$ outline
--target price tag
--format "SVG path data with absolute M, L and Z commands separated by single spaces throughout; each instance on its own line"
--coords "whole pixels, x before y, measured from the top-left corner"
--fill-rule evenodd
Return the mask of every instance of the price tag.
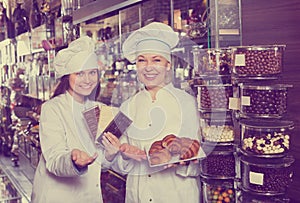
M 257 173 L 250 171 L 249 176 L 249 182 L 253 184 L 259 185 L 263 185 L 264 174 L 260 173 Z
M 251 98 L 248 96 L 242 96 L 241 99 L 241 105 L 244 106 L 250 106 L 251 104 Z
M 229 109 L 235 110 L 239 110 L 240 109 L 239 106 L 240 102 L 239 98 L 235 98 L 231 97 L 229 99 Z
M 245 54 L 236 54 L 235 57 L 234 65 L 237 66 L 245 66 Z

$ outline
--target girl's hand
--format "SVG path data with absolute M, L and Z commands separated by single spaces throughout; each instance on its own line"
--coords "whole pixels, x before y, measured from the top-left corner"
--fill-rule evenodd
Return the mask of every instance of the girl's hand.
M 147 157 L 145 151 L 135 146 L 131 145 L 127 143 L 123 143 L 125 144 L 121 144 L 120 148 L 119 148 L 123 155 L 124 159 L 126 159 L 130 158 L 135 160 L 138 161 L 146 160 Z
M 112 161 L 115 157 L 119 150 L 121 144 L 119 140 L 116 136 L 109 132 L 103 134 L 105 135 L 102 138 L 102 144 L 104 145 L 105 149 L 105 157 L 108 161 Z
M 98 155 L 96 153 L 92 156 L 90 156 L 85 152 L 78 149 L 73 149 L 71 152 L 71 158 L 73 162 L 76 166 L 76 167 L 80 169 L 84 168 L 93 163 L 96 159 Z

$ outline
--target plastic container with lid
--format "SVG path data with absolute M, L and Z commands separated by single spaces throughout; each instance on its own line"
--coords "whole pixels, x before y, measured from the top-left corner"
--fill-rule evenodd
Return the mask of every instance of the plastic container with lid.
M 216 147 L 215 149 L 206 153 L 207 156 L 203 159 L 201 160 L 200 164 L 200 168 L 201 174 L 208 177 L 221 178 L 232 178 L 236 176 L 236 162 L 234 149 L 232 148 L 225 150 L 221 150 Z M 205 146 L 202 147 L 205 148 Z
M 259 45 L 257 46 L 244 46 L 232 47 L 233 73 L 239 76 L 244 77 L 265 77 L 277 75 L 281 73 L 282 69 L 283 53 L 285 49 L 285 45 Z
M 229 110 L 229 98 L 233 97 L 233 88 L 231 84 L 221 84 L 219 85 L 202 85 L 198 87 L 198 101 L 199 107 L 201 110 L 214 111 L 224 111 Z
M 210 178 L 203 176 L 201 176 L 200 181 L 201 179 L 202 193 L 202 197 L 203 203 L 220 203 L 218 202 L 225 203 L 234 203 L 235 201 L 236 195 L 234 183 L 234 179 L 222 179 Z
M 240 84 L 240 96 L 241 100 L 240 105 L 240 111 L 242 116 L 251 117 L 256 117 L 267 118 L 269 117 L 274 118 L 279 118 L 283 116 L 287 111 L 287 104 L 288 88 L 293 87 L 290 85 L 281 84 L 267 85 L 258 85 Z
M 233 143 L 235 139 L 234 131 L 234 127 L 232 118 L 231 113 L 230 111 L 226 112 L 215 112 L 203 113 L 202 112 L 200 121 L 202 140 L 204 142 L 210 142 L 223 144 L 228 143 Z
M 290 140 L 292 131 L 294 127 L 294 123 L 292 121 L 276 120 L 258 120 L 240 120 L 241 130 L 241 140 L 240 147 L 242 151 L 251 156 L 260 157 L 276 157 L 285 156 L 289 152 L 290 146 Z
M 243 190 L 255 192 L 258 194 L 271 195 L 280 194 L 284 194 L 292 181 L 293 172 L 292 167 L 294 160 L 293 156 L 288 156 L 281 158 L 272 159 L 266 158 L 257 158 L 245 156 L 241 156 L 240 162 L 241 162 L 241 183 Z
M 193 47 L 192 54 L 193 52 L 194 64 L 194 68 L 195 72 L 201 76 L 225 75 L 230 75 L 231 73 L 232 65 L 231 58 L 231 49 L 229 48 L 215 48 L 201 49 L 197 47 Z
M 243 191 L 239 194 L 237 194 L 237 203 L 289 203 L 290 201 L 291 200 L 284 195 L 277 195 L 269 196 L 271 195 L 258 194 L 248 191 Z

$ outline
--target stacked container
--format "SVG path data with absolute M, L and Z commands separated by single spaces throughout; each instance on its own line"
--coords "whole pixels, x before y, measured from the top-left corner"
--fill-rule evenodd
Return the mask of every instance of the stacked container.
M 294 159 L 289 153 L 291 139 L 294 126 L 292 121 L 286 120 L 288 91 L 292 86 L 288 84 L 278 84 L 283 68 L 283 55 L 286 45 L 264 45 L 262 46 L 243 46 L 227 48 L 201 49 L 197 47 L 193 47 L 194 67 L 195 75 L 194 84 L 197 89 L 197 100 L 201 118 L 201 144 L 207 155 L 200 163 L 201 168 L 202 202 L 266 202 L 270 200 L 277 202 L 289 202 L 285 195 L 293 175 L 292 166 Z M 225 194 L 220 196 L 217 194 Z
M 236 158 L 235 141 L 234 124 L 232 118 L 232 112 L 230 109 L 230 99 L 233 98 L 234 90 L 231 81 L 232 62 L 231 61 L 231 49 L 227 48 L 221 49 L 201 49 L 194 47 L 193 52 L 195 73 L 197 76 L 194 83 L 197 88 L 197 98 L 199 111 L 201 116 L 200 120 L 201 128 L 201 145 L 207 156 L 201 160 L 200 167 L 201 171 L 202 203 L 221 202 L 235 202 L 236 196 L 235 188 L 236 166 Z
M 279 198 L 284 195 L 292 179 L 293 172 L 291 168 L 294 161 L 293 157 L 289 155 L 289 151 L 292 131 L 294 126 L 292 121 L 285 120 L 284 117 L 287 112 L 287 107 L 288 89 L 292 86 L 285 84 L 278 84 L 277 81 L 280 77 L 283 69 L 283 54 L 285 47 L 284 45 L 266 45 L 262 46 L 244 46 L 232 48 L 232 59 L 233 63 L 232 76 L 233 85 L 238 87 L 239 107 L 237 111 L 239 116 L 238 119 L 240 135 L 237 151 L 241 153 L 238 159 L 240 167 L 239 179 L 240 179 L 239 187 L 241 192 L 238 198 L 238 202 L 246 202 L 256 195 L 258 200 L 273 199 Z

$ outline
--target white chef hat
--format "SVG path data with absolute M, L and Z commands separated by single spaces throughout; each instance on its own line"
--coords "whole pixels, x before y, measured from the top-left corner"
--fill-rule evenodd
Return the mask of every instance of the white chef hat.
M 169 26 L 163 23 L 157 22 L 153 22 L 137 30 L 130 34 L 123 44 L 122 48 L 125 59 L 126 57 L 132 64 L 136 60 L 138 55 L 145 53 L 155 53 L 159 54 L 165 58 L 169 61 L 171 61 L 171 51 L 177 44 L 179 40 L 178 34 Z
M 97 56 L 94 51 L 95 49 L 95 45 L 93 41 L 90 37 L 86 36 L 77 39 L 71 42 L 68 47 L 59 51 L 54 59 L 54 66 L 56 73 L 57 78 L 73 73 L 82 71 L 83 70 L 87 70 L 97 68 L 99 67 L 98 62 Z

